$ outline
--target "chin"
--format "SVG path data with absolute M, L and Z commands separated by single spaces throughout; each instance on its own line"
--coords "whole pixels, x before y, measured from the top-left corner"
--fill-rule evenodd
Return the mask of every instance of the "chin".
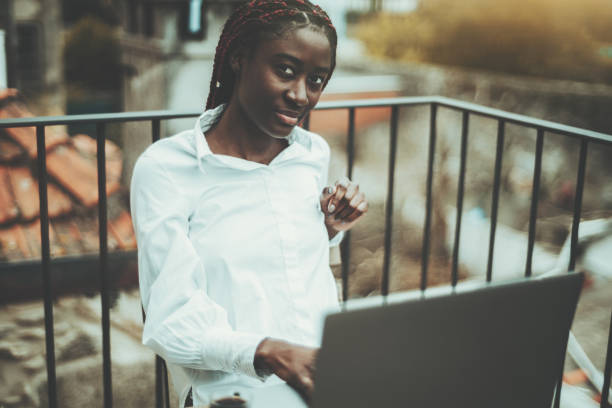
M 288 137 L 291 133 L 294 127 L 293 126 L 290 130 L 283 132 L 266 132 L 268 135 L 276 139 L 287 139 Z
M 284 126 L 272 125 L 270 126 L 258 126 L 259 129 L 265 134 L 273 138 L 278 139 L 286 139 L 291 133 L 296 126 Z

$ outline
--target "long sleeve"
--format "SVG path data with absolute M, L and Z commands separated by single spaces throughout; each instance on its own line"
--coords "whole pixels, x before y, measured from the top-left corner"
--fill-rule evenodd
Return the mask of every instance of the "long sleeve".
M 180 187 L 163 166 L 145 153 L 136 163 L 131 184 L 131 209 L 138 245 L 138 263 L 141 296 L 146 315 L 142 342 L 169 362 L 189 368 L 242 373 L 257 378 L 253 365 L 253 360 L 256 347 L 264 339 L 262 335 L 236 331 L 229 324 L 226 311 L 207 296 L 207 279 L 202 260 L 188 237 L 191 210 L 189 191 L 181 191 Z

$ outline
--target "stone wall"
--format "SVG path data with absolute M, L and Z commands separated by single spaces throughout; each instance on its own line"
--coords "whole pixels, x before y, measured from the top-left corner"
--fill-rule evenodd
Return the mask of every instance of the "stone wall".
M 91 297 L 66 297 L 54 302 L 54 329 L 58 404 L 62 407 L 103 407 L 102 337 L 101 328 L 100 297 Z M 19 408 L 44 407 L 48 405 L 45 336 L 43 303 L 40 301 L 0 306 L 0 406 L 4 408 Z M 140 343 L 141 331 L 140 302 L 137 290 L 120 294 L 111 310 L 111 349 L 113 396 L 114 407 L 152 407 L 155 403 L 155 374 L 154 354 Z M 172 407 L 178 403 L 172 396 Z

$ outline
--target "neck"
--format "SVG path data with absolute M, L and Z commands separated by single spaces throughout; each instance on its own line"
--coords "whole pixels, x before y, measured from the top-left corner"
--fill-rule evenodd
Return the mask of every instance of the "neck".
M 216 154 L 222 154 L 260 163 L 267 164 L 287 146 L 288 142 L 283 139 L 276 139 L 264 133 L 250 120 L 237 103 L 230 103 L 225 110 L 219 122 L 210 130 L 206 134 L 207 141 L 212 152 Z

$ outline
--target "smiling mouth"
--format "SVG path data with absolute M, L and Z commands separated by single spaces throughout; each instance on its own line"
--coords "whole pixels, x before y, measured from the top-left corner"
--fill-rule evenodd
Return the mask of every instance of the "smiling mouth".
M 280 111 L 276 111 L 275 114 L 277 118 L 281 123 L 286 125 L 289 126 L 295 126 L 299 123 L 300 117 L 299 113 L 294 112 Z

